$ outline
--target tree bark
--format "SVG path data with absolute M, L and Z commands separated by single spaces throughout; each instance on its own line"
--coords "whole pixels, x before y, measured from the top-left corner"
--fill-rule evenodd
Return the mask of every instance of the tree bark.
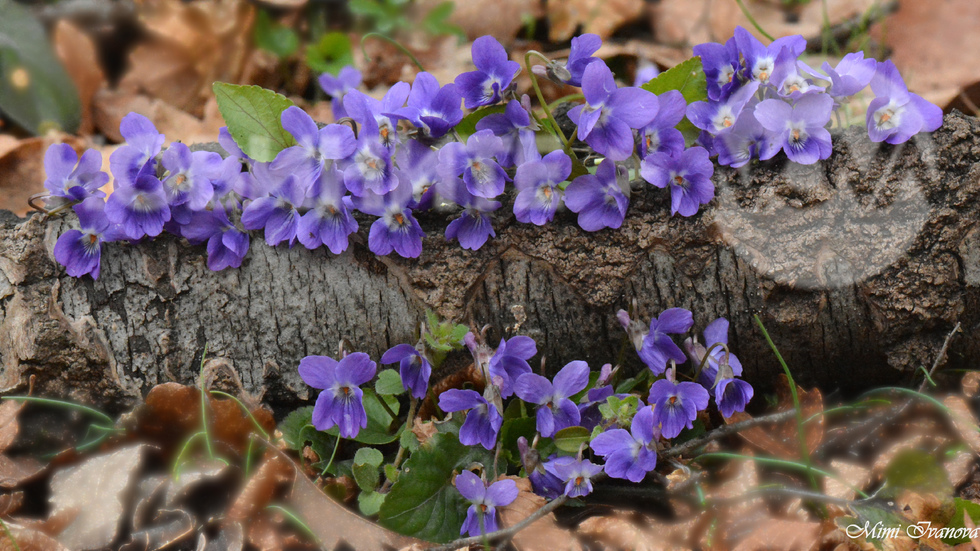
M 977 230 L 980 188 L 980 123 L 955 112 L 940 130 L 899 146 L 872 144 L 860 126 L 836 137 L 831 159 L 808 167 L 775 160 L 736 170 L 716 169 L 716 199 L 694 218 L 670 217 L 669 192 L 643 185 L 635 191 L 622 229 L 588 233 L 576 227 L 574 214 L 566 212 L 544 227 L 518 223 L 502 210 L 495 221 L 498 236 L 478 251 L 465 251 L 442 236 L 448 218 L 433 214 L 421 220 L 427 233 L 421 258 L 376 257 L 365 248 L 366 222 L 348 251 L 336 257 L 325 250 L 266 246 L 257 233 L 243 267 L 214 273 L 206 269 L 204 248 L 170 236 L 136 244 L 105 245 L 100 279 L 70 278 L 52 259 L 56 236 L 76 223 L 73 215 L 63 219 L 0 217 L 0 392 L 24 392 L 30 376 L 36 374 L 35 391 L 115 408 L 126 407 L 159 382 L 194 380 L 206 344 L 210 360 L 225 362 L 239 374 L 246 390 L 278 405 L 291 405 L 312 395 L 296 373 L 300 358 L 312 354 L 334 355 L 343 336 L 376 359 L 390 346 L 409 341 L 426 308 L 474 327 L 492 324 L 491 341 L 518 333 L 535 337 L 552 373 L 572 359 L 585 359 L 594 367 L 617 360 L 623 339 L 614 313 L 635 298 L 648 317 L 674 305 L 694 311 L 697 331 L 720 315 L 731 320 L 730 346 L 743 362 L 747 381 L 766 387 L 780 368 L 751 317 L 758 313 L 798 379 L 805 385 L 854 390 L 909 378 L 920 365 L 930 365 L 954 323 L 963 322 L 964 334 L 951 345 L 950 365 L 975 366 L 980 357 L 980 234 Z

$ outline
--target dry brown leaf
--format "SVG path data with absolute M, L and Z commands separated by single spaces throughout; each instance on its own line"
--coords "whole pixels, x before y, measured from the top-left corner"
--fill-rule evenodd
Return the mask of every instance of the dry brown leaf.
M 800 459 L 797 422 L 795 418 L 779 424 L 755 427 L 738 433 L 747 441 L 768 454 L 785 459 Z M 797 385 L 797 391 L 804 421 L 823 411 L 823 399 L 819 389 L 804 390 Z M 824 417 L 820 416 L 805 425 L 807 447 L 810 452 L 814 451 L 824 438 Z M 777 383 L 778 404 L 777 409 L 781 411 L 793 408 L 793 403 L 788 381 L 784 374 L 780 374 Z M 727 424 L 752 419 L 746 412 L 738 412 L 725 420 Z
M 524 27 L 527 20 L 534 20 L 542 17 L 542 2 L 538 0 L 498 0 L 493 3 L 493 15 L 489 18 L 487 12 L 488 4 L 483 0 L 455 0 L 453 11 L 449 18 L 449 22 L 458 25 L 467 35 L 470 40 L 486 35 L 494 36 L 506 46 L 515 38 Z M 426 0 L 418 5 L 418 12 L 424 14 L 444 0 Z
M 868 483 L 871 477 L 871 471 L 866 467 L 859 465 L 838 460 L 831 461 L 831 471 L 836 472 L 843 481 L 838 480 L 838 478 L 824 477 L 824 491 L 829 496 L 841 499 L 852 500 L 857 496 L 853 488 L 863 489 Z
M 604 39 L 610 36 L 615 30 L 641 16 L 645 10 L 645 2 L 641 0 L 563 0 L 559 2 L 549 2 L 548 8 L 549 28 L 549 38 L 555 42 L 563 42 L 572 36 L 580 25 L 583 33 L 594 33 Z
M 518 551 L 543 551 L 556 550 L 579 551 L 583 548 L 572 536 L 569 531 L 558 526 L 554 514 L 549 513 L 515 535 L 512 541 Z M 545 499 L 534 493 L 529 479 L 515 476 L 504 476 L 500 478 L 514 480 L 519 491 L 518 497 L 510 505 L 499 509 L 502 526 L 509 527 L 519 523 L 546 504 Z
M 607 549 L 629 549 L 635 551 L 662 551 L 692 549 L 700 547 L 699 542 L 704 531 L 704 527 L 710 519 L 705 515 L 678 522 L 667 522 L 634 513 L 623 511 L 615 511 L 609 516 L 594 516 L 577 525 L 576 533 L 583 537 L 596 541 Z
M 22 402 L 13 400 L 3 400 L 0 404 L 0 453 L 7 449 L 14 441 L 19 431 L 19 423 L 16 418 L 26 402 Z
M 216 537 L 210 540 L 206 538 L 205 534 L 201 534 L 198 542 L 197 551 L 243 551 L 245 538 L 244 530 L 241 524 L 237 523 L 233 523 L 228 525 L 223 526 Z
M 8 494 L 4 494 L 0 495 L 0 517 L 6 517 L 14 513 L 22 506 L 24 499 L 24 491 L 18 491 Z
M 0 455 L 0 488 L 12 488 L 16 487 L 40 474 L 45 469 L 45 465 L 30 457 L 18 457 L 14 458 L 3 455 Z
M 973 371 L 967 373 L 962 380 L 962 387 L 963 393 L 966 397 L 971 398 L 975 396 L 980 388 L 980 372 Z
M 958 396 L 949 396 L 944 400 L 944 404 L 951 410 L 950 418 L 957 432 L 962 439 L 975 453 L 980 454 L 980 429 L 965 399 Z
M 771 519 L 752 532 L 735 547 L 733 551 L 757 551 L 770 550 L 789 551 L 814 549 L 820 545 L 821 524 L 814 522 L 791 521 L 776 519 Z
M 122 118 L 131 112 L 142 114 L 151 120 L 159 132 L 165 134 L 167 143 L 178 141 L 186 143 L 198 143 L 215 141 L 219 130 L 224 124 L 213 97 L 203 107 L 205 118 L 199 119 L 161 100 L 144 95 L 131 92 L 102 89 L 94 97 L 93 121 L 97 130 L 113 141 L 120 143 L 124 140 L 118 129 Z M 213 102 L 216 108 L 210 107 Z
M 953 487 L 958 487 L 965 482 L 977 467 L 976 456 L 973 452 L 966 450 L 958 450 L 952 457 L 948 457 L 944 462 L 944 468 Z
M 972 534 L 976 533 L 977 526 L 970 515 L 968 511 L 964 511 L 964 527 L 970 530 Z M 970 543 L 973 547 L 974 551 L 980 550 L 980 537 L 972 537 Z
M 64 546 L 52 537 L 33 527 L 25 526 L 12 522 L 6 522 L 6 527 L 10 532 L 10 534 L 18 544 L 18 548 L 22 551 L 72 551 Z M 2 530 L 0 532 L 0 551 L 14 551 L 15 547 L 10 542 Z
M 130 542 L 120 547 L 120 551 L 143 551 L 164 549 L 190 537 L 194 534 L 196 526 L 195 519 L 187 511 L 181 509 L 177 510 L 160 510 L 153 526 L 134 532 L 131 536 Z
M 115 539 L 124 511 L 124 502 L 136 479 L 136 472 L 149 445 L 141 444 L 119 449 L 113 453 L 94 456 L 76 466 L 54 473 L 51 482 L 52 517 L 70 511 L 78 512 L 76 517 L 57 536 L 58 541 L 72 549 L 95 549 L 107 546 Z
M 52 133 L 42 137 L 28 138 L 12 142 L 8 139 L 0 140 L 0 209 L 10 210 L 22 217 L 30 208 L 27 203 L 31 195 L 45 191 L 44 184 L 45 174 L 43 166 L 44 153 L 51 144 L 64 141 L 70 145 L 79 153 L 84 152 L 84 142 L 77 138 L 62 134 Z
M 248 481 L 237 497 L 227 513 L 226 518 L 231 521 L 246 524 L 269 504 L 280 485 L 290 481 L 296 473 L 291 462 L 279 455 L 272 452 L 268 452 L 263 463 Z
M 98 90 L 106 86 L 106 79 L 99 62 L 98 53 L 91 39 L 84 33 L 67 20 L 59 20 L 55 27 L 52 39 L 56 53 L 69 75 L 78 90 L 81 110 L 81 121 L 78 130 L 78 134 L 83 135 L 91 134 L 94 128 L 92 117 L 93 98 Z
M 417 417 L 414 420 L 411 430 L 416 437 L 420 444 L 424 445 L 433 436 L 439 431 L 436 424 L 430 421 L 423 421 Z

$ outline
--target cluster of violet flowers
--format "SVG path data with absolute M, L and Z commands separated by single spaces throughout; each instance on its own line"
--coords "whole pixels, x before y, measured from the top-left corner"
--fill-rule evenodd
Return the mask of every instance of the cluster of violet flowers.
M 941 124 L 941 111 L 907 89 L 892 64 L 849 53 L 834 70 L 825 64 L 821 73 L 798 61 L 806 42 L 799 36 L 779 39 L 766 47 L 740 27 L 728 43 L 695 46 L 704 63 L 709 101 L 688 104 L 678 90 L 657 95 L 637 87 L 619 87 L 605 62 L 593 56 L 602 43 L 594 33 L 574 37 L 567 62 L 552 61 L 531 71 L 582 89 L 585 101 L 567 113 L 577 127 L 576 135 L 595 153 L 595 171 L 572 178 L 571 147 L 541 154 L 536 137 L 543 127 L 527 96 L 515 98 L 515 78 L 521 70 L 496 39 L 485 35 L 472 43 L 475 69 L 442 86 L 432 74 L 420 72 L 412 83 L 398 82 L 379 101 L 359 91 L 361 74 L 351 66 L 319 80 L 340 122 L 319 127 L 308 114 L 293 105 L 281 114 L 281 125 L 297 141 L 267 163 L 248 157 L 224 127 L 217 140 L 225 152 L 195 151 L 180 142 L 163 149 L 165 138 L 146 117 L 130 112 L 119 127 L 126 142 L 109 157 L 115 190 L 107 199 L 98 189 L 109 181 L 97 152 L 89 149 L 80 159 L 67 144 L 52 145 L 45 157 L 49 208 L 73 207 L 81 229 L 67 231 L 56 243 L 55 258 L 73 276 L 98 276 L 103 242 L 150 239 L 165 231 L 207 247 L 209 268 L 215 271 L 240 266 L 251 245 L 249 231 L 261 230 L 268 245 L 288 244 L 343 253 L 360 224 L 354 212 L 376 217 L 368 231 L 368 248 L 377 255 L 420 256 L 424 234 L 414 214 L 453 203 L 459 215 L 448 224 L 444 237 L 474 251 L 495 236 L 491 214 L 502 207 L 513 182 L 512 211 L 519 222 L 543 225 L 551 221 L 562 203 L 578 216 L 579 227 L 587 231 L 621 227 L 631 199 L 630 169 L 639 158 L 639 175 L 652 186 L 670 189 L 672 215 L 693 216 L 714 197 L 712 154 L 723 164 L 740 167 L 754 157 L 769 159 L 782 149 L 794 162 L 811 163 L 830 155 L 829 120 L 833 111 L 869 83 L 877 96 L 867 113 L 870 139 L 898 144 L 918 132 L 933 130 Z M 504 103 L 502 110 L 482 117 L 465 140 L 456 130 L 466 110 L 483 109 Z M 688 147 L 677 126 L 685 116 L 703 131 L 696 146 Z
M 654 381 L 647 391 L 642 388 L 633 411 L 603 412 L 602 406 L 631 396 L 613 390 L 617 369 L 606 363 L 594 378 L 586 361 L 570 361 L 551 379 L 533 372 L 529 362 L 537 353 L 536 341 L 524 335 L 501 339 L 495 348 L 487 344 L 484 338 L 470 331 L 463 340 L 485 385 L 482 392 L 471 388 L 452 388 L 432 397 L 442 412 L 464 416 L 457 435 L 461 444 L 495 450 L 499 445 L 505 400 L 516 398 L 533 410 L 536 433 L 531 443 L 523 436 L 518 439 L 521 465 L 535 493 L 549 499 L 586 496 L 593 490 L 592 481 L 600 474 L 639 483 L 657 466 L 657 453 L 692 424 L 712 400 L 725 418 L 744 410 L 753 395 L 752 386 L 739 378 L 743 366 L 728 348 L 728 320 L 719 317 L 704 328 L 702 343 L 692 336 L 676 343 L 695 326 L 691 311 L 672 307 L 645 324 L 621 310 L 617 317 Z M 366 354 L 359 352 L 344 355 L 339 361 L 325 356 L 309 356 L 301 360 L 298 372 L 307 384 L 320 390 L 311 419 L 318 431 L 338 427 L 340 436 L 353 439 L 368 424 L 360 387 L 373 379 L 378 367 Z M 465 469 L 454 480 L 459 493 L 471 503 L 460 533 L 476 536 L 497 530 L 496 508 L 508 505 L 518 495 L 512 479 L 490 483 Z M 427 398 L 432 367 L 423 338 L 416 344 L 397 344 L 382 355 L 381 364 L 398 364 L 398 374 L 414 401 Z M 544 459 L 539 452 L 540 444 L 568 427 L 583 427 L 593 434 L 576 454 L 555 452 Z M 690 361 L 690 375 L 680 375 L 678 366 Z

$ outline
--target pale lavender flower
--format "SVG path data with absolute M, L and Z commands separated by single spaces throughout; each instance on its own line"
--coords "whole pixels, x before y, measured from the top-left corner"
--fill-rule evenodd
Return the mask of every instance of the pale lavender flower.
M 518 193 L 513 206 L 517 221 L 542 225 L 552 220 L 560 202 L 562 193 L 559 186 L 571 174 L 571 161 L 567 154 L 559 149 L 546 155 L 540 160 L 526 162 L 518 167 L 514 180 Z
M 376 372 L 376 365 L 366 353 L 355 352 L 338 361 L 326 356 L 307 356 L 300 361 L 299 373 L 304 382 L 310 386 L 322 390 L 315 404 L 312 417 L 312 423 L 317 430 L 324 431 L 339 425 L 339 435 L 345 438 L 354 438 L 367 424 L 367 416 L 362 403 L 363 391 L 359 387 L 372 379 Z
M 629 202 L 628 191 L 624 191 L 624 184 L 628 186 L 625 180 L 625 168 L 618 168 L 613 160 L 607 160 L 599 164 L 595 175 L 589 174 L 579 176 L 568 185 L 565 191 L 565 204 L 570 210 L 579 214 L 578 223 L 581 228 L 587 231 L 597 231 L 604 228 L 618 228 L 622 225 Z

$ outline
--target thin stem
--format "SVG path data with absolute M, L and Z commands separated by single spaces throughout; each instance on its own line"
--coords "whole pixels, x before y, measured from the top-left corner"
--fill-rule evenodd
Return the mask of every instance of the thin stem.
M 414 420 L 418 403 L 418 401 L 414 396 L 410 398 L 410 406 L 406 421 L 404 430 L 407 431 L 411 430 Z M 394 461 L 392 465 L 395 469 L 399 468 L 401 463 L 404 459 L 406 450 L 405 446 L 401 445 L 401 440 L 400 445 Z M 379 493 L 385 493 L 386 491 L 393 483 L 393 481 L 387 477 Z
M 234 400 L 251 420 L 253 424 L 264 437 L 268 439 L 270 436 L 257 420 L 251 412 L 240 399 L 226 392 L 218 390 L 209 390 L 210 394 L 222 396 Z
M 831 478 L 843 484 L 860 496 L 865 499 L 869 497 L 865 492 L 849 483 L 838 476 L 830 472 L 815 468 L 810 465 L 797 462 L 772 458 L 758 457 L 726 452 L 713 452 L 700 455 L 693 460 L 696 461 L 701 461 L 705 459 L 720 458 L 728 459 L 749 460 L 755 461 L 759 463 L 782 467 L 790 468 L 812 472 L 824 477 Z
M 110 425 L 114 425 L 115 421 L 105 413 L 90 407 L 75 403 L 58 400 L 28 396 L 5 396 L 0 399 L 7 400 L 30 402 L 60 407 L 67 409 L 72 409 L 90 414 L 103 420 Z
M 584 100 L 584 94 L 580 93 L 576 93 L 574 94 L 570 94 L 557 99 L 549 104 L 549 108 L 552 109 L 556 108 L 560 104 L 567 102 L 579 100 Z
M 314 541 L 318 543 L 321 541 L 308 525 L 296 514 L 284 507 L 274 504 L 266 506 L 266 509 L 276 510 L 283 514 L 298 526 Z
M 751 14 L 745 5 L 744 6 L 743 0 L 736 0 L 743 13 L 750 23 L 766 38 L 771 41 L 776 40 L 772 36 L 763 29 Z
M 807 424 L 821 417 L 835 413 L 845 411 L 850 411 L 864 409 L 880 404 L 881 405 L 889 405 L 892 403 L 887 400 L 867 400 L 862 404 L 858 404 L 847 406 L 841 406 L 824 410 L 816 413 L 804 420 L 804 424 Z
M 423 66 L 410 50 L 400 43 L 392 38 L 377 32 L 370 32 L 362 36 L 361 43 L 361 50 L 366 61 L 370 62 L 370 57 L 367 53 L 365 46 L 365 44 L 369 38 L 377 38 L 386 41 L 395 46 L 407 56 L 416 66 L 421 71 L 425 71 Z
M 926 389 L 927 383 L 932 382 L 932 377 L 938 369 L 945 357 L 952 339 L 955 334 L 961 330 L 961 325 L 958 321 L 952 330 L 947 336 L 930 370 L 926 373 L 925 378 L 918 389 L 920 393 Z M 936 386 L 933 381 L 933 386 Z
M 571 158 L 573 155 L 570 147 L 570 143 L 561 130 L 548 105 L 544 97 L 537 79 L 537 75 L 531 70 L 531 64 L 530 60 L 532 55 L 536 56 L 547 63 L 552 61 L 541 53 L 534 50 L 530 50 L 525 55 L 525 66 L 528 72 L 534 90 L 537 98 L 548 120 L 550 120 L 554 132 L 560 139 L 563 144 L 563 149 Z
M 193 441 L 197 438 L 204 435 L 201 431 L 193 434 L 186 440 L 184 445 L 181 449 L 174 461 L 174 465 L 172 473 L 176 481 L 179 477 L 179 468 L 182 463 L 183 458 L 188 452 Z
M 391 408 L 387 403 L 383 396 L 377 395 L 378 401 L 385 410 L 389 415 L 393 421 L 399 417 Z
M 0 527 L 2 527 L 6 536 L 11 543 L 14 551 L 21 551 L 19 544 L 13 536 L 5 522 L 0 518 Z
M 695 450 L 712 441 L 760 425 L 781 423 L 791 419 L 795 413 L 792 409 L 781 412 L 751 419 L 719 427 L 700 437 L 671 448 L 660 453 L 660 457 L 664 459 L 680 456 Z
M 340 436 L 337 436 L 335 440 L 335 445 L 332 452 L 327 464 L 324 468 L 320 475 L 320 478 L 324 477 L 327 473 L 333 462 L 337 452 L 341 438 Z

